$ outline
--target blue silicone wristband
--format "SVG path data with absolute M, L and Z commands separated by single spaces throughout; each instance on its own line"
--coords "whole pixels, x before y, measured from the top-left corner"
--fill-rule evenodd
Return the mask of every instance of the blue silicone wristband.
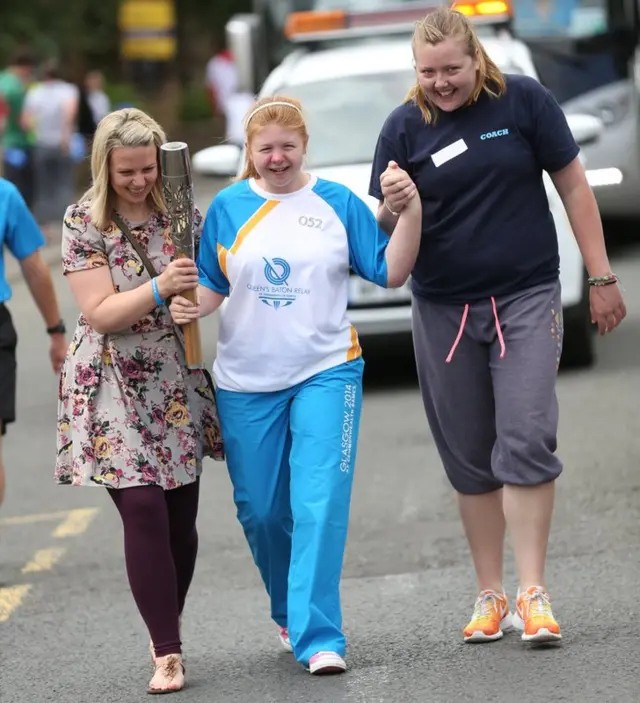
M 153 293 L 156 302 L 158 306 L 160 306 L 164 304 L 164 302 L 160 296 L 157 283 L 157 279 L 155 276 L 151 281 Z

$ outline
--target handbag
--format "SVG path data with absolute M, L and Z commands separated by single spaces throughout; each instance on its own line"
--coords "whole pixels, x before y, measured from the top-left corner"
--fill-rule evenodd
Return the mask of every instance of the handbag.
M 140 258 L 147 271 L 152 278 L 157 276 L 158 273 L 140 244 L 134 236 L 124 221 L 114 212 L 112 212 L 112 219 L 127 239 Z M 213 396 L 215 403 L 215 391 L 213 381 L 208 370 L 203 367 L 202 371 Z M 174 333 L 182 349 L 183 353 L 185 352 L 185 347 L 181 331 L 174 322 Z M 168 310 L 170 303 L 170 299 L 165 301 L 165 305 Z

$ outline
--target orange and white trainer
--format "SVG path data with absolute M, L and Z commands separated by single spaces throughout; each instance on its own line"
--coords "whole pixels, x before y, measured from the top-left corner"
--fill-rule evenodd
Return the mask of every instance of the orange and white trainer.
M 557 641 L 561 639 L 560 627 L 554 617 L 551 606 L 549 594 L 540 586 L 531 586 L 523 592 L 518 592 L 516 607 L 516 612 L 513 618 L 513 627 L 522 632 L 522 640 L 527 642 L 540 643 Z
M 503 593 L 498 593 L 492 590 L 485 590 L 480 593 L 476 601 L 473 615 L 471 620 L 463 632 L 465 642 L 477 643 L 494 641 L 502 638 L 505 630 L 510 629 L 512 625 L 507 596 Z

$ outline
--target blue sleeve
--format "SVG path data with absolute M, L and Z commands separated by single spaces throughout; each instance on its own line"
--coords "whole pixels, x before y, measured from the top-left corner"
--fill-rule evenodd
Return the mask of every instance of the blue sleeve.
M 31 255 L 46 244 L 46 240 L 20 193 L 16 188 L 12 188 L 8 201 L 7 227 L 4 240 L 12 255 L 18 260 L 22 260 Z
M 346 227 L 348 240 L 350 264 L 354 272 L 362 278 L 382 287 L 387 287 L 387 273 L 386 250 L 390 237 L 380 228 L 376 219 L 370 208 L 359 198 L 355 194 L 350 193 L 347 205 L 347 217 Z
M 554 96 L 549 90 L 532 80 L 535 85 L 532 92 L 532 112 L 534 116 L 531 124 L 530 137 L 534 153 L 542 169 L 550 173 L 556 172 L 566 167 L 578 156 L 580 149 L 573 136 L 564 113 Z
M 407 146 L 401 130 L 398 125 L 398 116 L 393 112 L 385 122 L 379 135 L 373 157 L 368 194 L 382 202 L 383 198 L 379 179 L 391 160 L 395 161 L 400 168 L 410 173 L 407 152 Z
M 210 207 L 205 218 L 200 239 L 197 263 L 199 271 L 199 282 L 204 286 L 222 295 L 228 296 L 230 291 L 229 281 L 222 268 L 218 254 L 218 216 L 214 202 Z

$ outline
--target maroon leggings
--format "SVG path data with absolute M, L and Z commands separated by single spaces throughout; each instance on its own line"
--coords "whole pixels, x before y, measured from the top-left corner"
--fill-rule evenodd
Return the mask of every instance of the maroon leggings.
M 181 652 L 179 621 L 194 572 L 198 546 L 196 523 L 199 495 L 199 479 L 196 482 L 176 489 L 165 490 L 157 486 L 145 486 L 108 490 L 120 514 L 123 523 L 125 558 L 128 578 L 134 599 L 151 636 L 158 657 Z

